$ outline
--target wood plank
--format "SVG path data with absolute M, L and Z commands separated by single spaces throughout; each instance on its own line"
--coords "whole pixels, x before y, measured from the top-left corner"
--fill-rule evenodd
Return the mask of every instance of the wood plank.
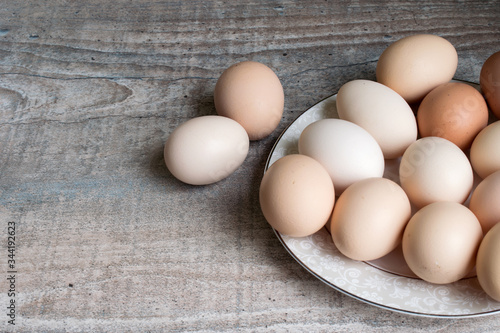
M 500 1 L 304 1 L 124 1 L 22 1 L 3 1 L 0 7 L 0 217 L 2 221 L 2 243 L 6 241 L 6 221 L 16 221 L 18 277 L 16 281 L 18 331 L 82 332 L 119 331 L 275 332 L 328 331 L 346 332 L 499 331 L 497 316 L 454 321 L 430 319 L 393 313 L 360 302 L 333 290 L 304 270 L 283 248 L 260 212 L 258 190 L 268 152 L 283 129 L 297 116 L 318 101 L 336 92 L 343 83 L 356 78 L 373 79 L 378 56 L 389 44 L 406 35 L 429 32 L 443 36 L 455 45 L 460 59 L 456 78 L 478 82 L 481 65 L 488 56 L 500 49 Z M 212 94 L 217 78 L 229 65 L 244 59 L 267 63 L 279 76 L 285 91 L 285 111 L 280 125 L 268 138 L 252 143 L 245 163 L 230 177 L 209 187 L 186 186 L 172 177 L 163 163 L 163 144 L 174 128 L 191 117 L 215 113 Z M 0 306 L 8 303 L 5 278 L 0 284 Z M 14 331 L 3 315 L 0 330 Z M 7 272 L 5 247 L 0 271 Z

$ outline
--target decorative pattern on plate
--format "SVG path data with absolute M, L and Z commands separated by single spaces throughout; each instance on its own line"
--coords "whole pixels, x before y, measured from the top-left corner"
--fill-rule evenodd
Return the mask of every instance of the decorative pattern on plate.
M 488 297 L 480 287 L 476 277 L 463 279 L 453 284 L 439 285 L 428 283 L 420 279 L 405 276 L 383 270 L 371 264 L 352 260 L 342 255 L 335 247 L 328 231 L 324 228 L 313 235 L 302 238 L 294 238 L 283 235 L 275 230 L 276 235 L 291 255 L 308 271 L 331 287 L 354 298 L 379 307 L 399 312 L 416 315 L 434 317 L 468 317 L 488 315 L 500 313 L 500 303 Z M 308 124 L 324 118 L 338 118 L 336 107 L 336 94 L 316 104 L 301 115 L 283 132 L 275 144 L 267 161 L 266 169 L 278 159 L 288 154 L 298 153 L 298 140 L 301 133 Z

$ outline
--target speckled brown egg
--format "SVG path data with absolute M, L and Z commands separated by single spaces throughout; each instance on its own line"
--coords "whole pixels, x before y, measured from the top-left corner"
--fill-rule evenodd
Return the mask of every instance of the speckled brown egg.
M 454 143 L 463 150 L 470 148 L 473 141 L 476 136 L 483 128 L 487 126 L 489 117 L 487 104 L 479 91 L 470 85 L 462 82 L 450 82 L 438 86 L 428 93 L 422 101 L 417 112 L 417 121 L 419 132 L 422 137 L 435 136 L 444 138 Z

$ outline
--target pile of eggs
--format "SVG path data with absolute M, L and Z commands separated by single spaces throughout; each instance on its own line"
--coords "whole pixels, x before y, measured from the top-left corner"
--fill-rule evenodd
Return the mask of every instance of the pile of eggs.
M 406 263 L 417 276 L 428 282 L 442 284 L 454 282 L 475 272 L 481 286 L 490 297 L 500 302 L 500 120 L 500 51 L 494 54 L 483 64 L 480 76 L 480 91 L 467 83 L 452 80 L 458 65 L 457 52 L 451 43 L 438 35 L 421 34 L 403 38 L 390 45 L 380 56 L 376 70 L 376 81 L 356 80 L 345 83 L 336 96 L 338 118 L 321 119 L 310 124 L 301 132 L 298 142 L 298 153 L 284 156 L 272 164 L 262 178 L 259 193 L 260 206 L 267 221 L 277 232 L 294 237 L 310 236 L 325 226 L 338 250 L 349 259 L 367 261 L 382 258 L 401 245 Z M 278 78 L 270 68 L 257 62 L 245 61 L 231 66 L 222 73 L 215 86 L 214 99 L 217 115 L 203 116 L 189 120 L 175 129 L 167 140 L 164 151 L 165 163 L 172 174 L 185 183 L 199 185 L 214 183 L 230 175 L 242 164 L 248 153 L 250 140 L 259 140 L 270 134 L 278 125 L 283 113 L 284 101 L 283 89 Z M 388 164 L 397 166 L 398 174 L 386 175 Z
M 412 272 L 423 280 L 438 284 L 451 283 L 476 273 L 481 286 L 493 298 L 500 301 L 500 120 L 500 52 L 493 54 L 483 65 L 480 78 L 481 92 L 468 83 L 452 80 L 457 68 L 458 56 L 452 44 L 442 37 L 424 34 L 406 37 L 390 45 L 380 56 L 376 70 L 376 81 L 354 80 L 343 84 L 336 97 L 337 118 L 321 119 L 306 126 L 298 138 L 298 154 L 286 155 L 272 164 L 264 175 L 260 189 L 260 204 L 267 221 L 280 233 L 294 237 L 306 237 L 324 227 L 328 229 L 336 248 L 347 257 L 354 260 L 369 261 L 382 258 L 401 246 L 404 258 Z M 388 164 L 397 166 L 397 173 L 387 174 Z

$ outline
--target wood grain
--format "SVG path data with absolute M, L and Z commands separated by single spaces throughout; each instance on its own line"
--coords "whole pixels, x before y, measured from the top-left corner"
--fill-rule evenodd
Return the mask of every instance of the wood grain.
M 459 63 L 456 78 L 478 82 L 481 65 L 488 56 L 500 49 L 500 1 L 490 1 L 248 1 L 244 2 L 212 1 L 38 1 L 0 1 L 0 218 L 2 222 L 2 242 L 6 241 L 6 221 L 17 222 L 17 324 L 14 330 L 1 315 L 0 330 L 23 332 L 177 332 L 181 331 L 212 332 L 401 332 L 445 331 L 450 332 L 497 332 L 500 328 L 497 316 L 453 321 L 409 316 L 375 308 L 336 292 L 306 272 L 283 248 L 264 219 L 258 203 L 258 189 L 268 153 L 281 131 L 298 115 L 318 101 L 336 92 L 343 83 L 356 78 L 373 78 L 378 57 L 389 44 L 406 35 L 428 32 L 446 37 L 457 48 Z M 163 145 L 170 132 L 182 122 L 199 115 L 214 114 L 213 91 L 217 78 L 226 67 L 243 59 L 264 62 L 278 74 L 285 91 L 285 111 L 278 129 L 265 139 L 251 144 L 249 155 L 242 166 L 230 177 L 211 186 L 197 187 L 185 185 L 173 178 L 163 164 Z M 0 279 L 0 303 L 3 309 L 7 301 L 5 278 Z M 2 246 L 1 272 L 6 272 L 6 252 Z

